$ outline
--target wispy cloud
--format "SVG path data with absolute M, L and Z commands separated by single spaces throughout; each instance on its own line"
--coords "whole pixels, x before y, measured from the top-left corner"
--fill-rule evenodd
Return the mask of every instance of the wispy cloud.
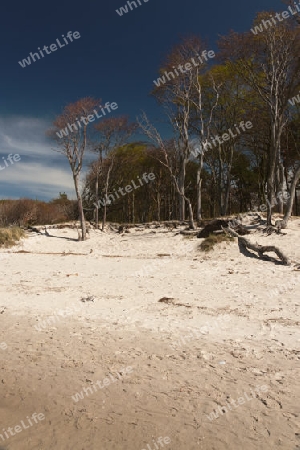
M 72 176 L 69 165 L 64 156 L 52 150 L 51 141 L 46 137 L 45 132 L 52 124 L 44 119 L 15 116 L 0 118 L 0 165 L 2 161 L 2 157 L 6 158 L 9 153 L 21 155 L 21 160 L 8 167 L 0 172 L 0 198 L 12 198 L 27 197 L 47 200 L 58 196 L 59 192 L 66 192 L 70 198 L 75 198 Z

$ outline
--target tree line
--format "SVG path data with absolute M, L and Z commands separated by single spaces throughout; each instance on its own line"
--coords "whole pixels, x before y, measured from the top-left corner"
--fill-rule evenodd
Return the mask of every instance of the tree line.
M 167 120 L 171 137 L 165 138 L 160 130 L 161 124 L 152 123 L 145 112 L 132 123 L 126 116 L 109 117 L 93 124 L 87 124 L 59 139 L 57 132 L 81 116 L 87 117 L 102 101 L 98 99 L 84 98 L 66 106 L 63 111 L 55 120 L 52 128 L 48 133 L 56 142 L 56 149 L 68 159 L 73 176 L 83 241 L 86 237 L 85 219 L 94 220 L 98 227 L 101 220 L 103 229 L 107 220 L 121 222 L 142 222 L 154 220 L 188 220 L 191 229 L 204 218 L 221 216 L 253 209 L 256 205 L 267 204 L 267 224 L 272 225 L 272 211 L 284 214 L 280 226 L 286 227 L 291 213 L 299 214 L 298 198 L 300 171 L 299 133 L 300 117 L 300 103 L 291 101 L 300 90 L 300 39 L 299 13 L 255 35 L 250 31 L 243 33 L 231 32 L 219 39 L 214 59 L 202 58 L 202 64 L 189 63 L 207 53 L 207 43 L 199 36 L 186 37 L 169 52 L 159 70 L 159 76 L 164 78 L 164 83 L 155 83 L 151 94 L 161 107 L 162 121 Z M 125 186 L 145 173 L 155 173 L 154 180 L 111 202 L 109 198 L 120 187 Z M 85 155 L 88 150 L 96 155 L 84 180 L 80 179 Z M 255 19 L 253 27 L 270 17 L 271 12 L 260 12 Z M 145 139 L 139 142 L 134 139 L 137 130 L 144 132 Z M 100 199 L 108 199 L 99 207 Z

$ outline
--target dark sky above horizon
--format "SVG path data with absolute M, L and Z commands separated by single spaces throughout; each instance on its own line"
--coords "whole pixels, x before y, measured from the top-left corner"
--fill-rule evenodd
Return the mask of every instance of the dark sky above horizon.
M 239 32 L 248 31 L 257 12 L 264 10 L 282 11 L 287 7 L 279 0 L 253 0 L 249 2 L 237 0 L 217 0 L 210 2 L 195 0 L 149 0 L 120 17 L 115 10 L 125 5 L 126 0 L 112 0 L 108 2 L 57 0 L 43 3 L 33 0 L 28 2 L 11 2 L 2 6 L 0 33 L 1 44 L 0 125 L 0 198 L 12 198 L 27 197 L 47 200 L 58 196 L 59 191 L 64 191 L 74 199 L 74 191 L 70 169 L 62 156 L 51 150 L 52 144 L 45 135 L 53 120 L 62 110 L 65 105 L 88 96 L 119 104 L 113 115 L 129 115 L 133 121 L 143 109 L 153 121 L 161 119 L 161 112 L 149 94 L 157 77 L 160 64 L 172 47 L 187 35 L 197 34 L 208 42 L 208 50 L 214 49 L 219 36 L 227 33 L 232 29 Z M 55 43 L 57 38 L 64 45 L 62 35 L 66 36 L 69 31 L 78 31 L 81 37 L 51 53 L 23 68 L 17 63 L 42 48 Z M 21 155 L 21 160 L 11 165 L 6 158 L 9 153 Z

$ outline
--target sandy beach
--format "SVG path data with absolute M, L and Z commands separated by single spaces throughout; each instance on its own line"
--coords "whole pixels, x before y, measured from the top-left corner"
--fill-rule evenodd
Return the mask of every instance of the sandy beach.
M 0 449 L 5 450 L 61 449 L 68 450 L 114 450 L 201 449 L 205 450 L 272 449 L 295 450 L 300 447 L 299 368 L 300 342 L 299 323 L 300 290 L 299 277 L 300 246 L 299 237 L 300 219 L 294 218 L 283 235 L 266 236 L 259 230 L 249 236 L 252 242 L 275 244 L 292 259 L 291 267 L 272 260 L 265 260 L 241 254 L 236 241 L 220 245 L 209 254 L 199 251 L 200 239 L 183 237 L 177 230 L 169 231 L 164 228 L 130 229 L 130 233 L 120 234 L 90 230 L 90 240 L 76 243 L 76 231 L 68 229 L 48 229 L 50 236 L 31 234 L 18 245 L 8 250 L 1 250 L 0 319 L 1 402 L 0 417 L 3 429 L 0 433 Z

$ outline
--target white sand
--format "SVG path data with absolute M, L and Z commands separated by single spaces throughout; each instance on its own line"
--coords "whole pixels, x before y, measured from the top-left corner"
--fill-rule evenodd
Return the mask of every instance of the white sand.
M 210 254 L 199 252 L 200 239 L 187 239 L 162 229 L 135 231 L 122 235 L 91 230 L 91 240 L 76 243 L 77 231 L 48 229 L 52 237 L 31 235 L 15 248 L 0 251 L 2 274 L 0 285 L 0 335 L 1 391 L 0 417 L 3 440 L 0 433 L 0 450 L 46 450 L 52 449 L 69 450 L 157 450 L 154 443 L 161 436 L 171 438 L 171 443 L 162 447 L 168 450 L 215 450 L 300 449 L 299 362 L 300 348 L 299 317 L 300 295 L 300 272 L 296 270 L 300 263 L 300 219 L 293 219 L 284 235 L 265 236 L 259 231 L 249 237 L 253 242 L 275 244 L 291 258 L 293 264 L 289 267 L 241 254 L 236 242 L 221 245 Z M 263 392 L 211 421 L 207 418 L 213 410 L 252 391 L 263 384 L 268 390 Z M 120 375 L 118 380 L 76 402 L 72 398 L 76 393 L 124 370 L 129 365 L 133 369 L 129 375 Z M 45 414 L 44 420 L 7 438 L 3 433 L 19 424 L 35 412 Z M 20 250 L 31 253 L 15 253 Z

